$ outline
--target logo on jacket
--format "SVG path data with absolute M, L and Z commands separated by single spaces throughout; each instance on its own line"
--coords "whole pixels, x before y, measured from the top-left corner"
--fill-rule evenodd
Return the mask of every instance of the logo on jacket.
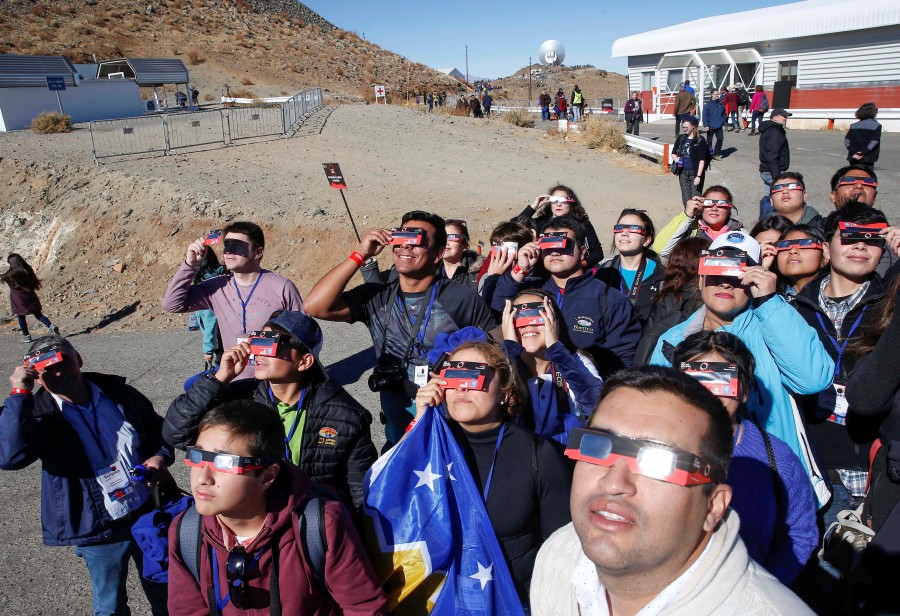
M 594 320 L 589 317 L 585 316 L 578 316 L 575 320 L 573 328 L 574 332 L 590 333 L 594 333 Z
M 320 445 L 330 446 L 334 447 L 336 443 L 335 438 L 338 432 L 333 428 L 327 426 L 320 429 L 318 435 L 317 444 Z
M 742 233 L 731 233 L 727 235 L 726 240 L 731 243 L 740 244 L 744 241 L 745 237 Z

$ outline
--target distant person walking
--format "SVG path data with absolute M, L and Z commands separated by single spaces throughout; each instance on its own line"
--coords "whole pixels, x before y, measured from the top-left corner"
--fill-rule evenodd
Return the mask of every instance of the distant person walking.
M 691 115 L 686 115 L 681 124 L 682 133 L 676 139 L 670 155 L 670 162 L 677 163 L 679 180 L 682 196 L 682 203 L 685 204 L 693 198 L 699 196 L 703 189 L 706 168 L 709 162 L 710 154 L 708 145 L 704 138 L 698 134 L 698 119 Z
M 737 132 L 746 131 L 747 121 L 746 120 L 751 99 L 749 93 L 743 83 L 740 83 L 736 90 L 738 97 L 738 127 Z
M 584 107 L 584 96 L 578 85 L 576 83 L 570 98 L 574 115 L 574 121 L 577 123 L 583 115 Z
M 690 81 L 685 79 L 683 89 L 691 94 L 691 95 L 695 95 L 695 91 L 693 87 L 690 85 Z
M 761 177 L 766 186 L 766 193 L 760 203 L 759 219 L 762 219 L 774 210 L 770 196 L 773 179 L 789 169 L 790 163 L 790 152 L 785 130 L 787 119 L 792 114 L 783 109 L 774 109 L 770 116 L 770 120 L 761 122 L 759 133 L 760 137 L 759 146 L 759 169 Z
M 729 132 L 739 131 L 738 116 L 739 96 L 736 90 L 735 86 L 728 86 L 726 95 L 723 98 L 727 116 L 726 124 L 729 125 Z
M 491 110 L 493 98 L 489 92 L 485 92 L 482 98 L 482 104 L 484 116 L 488 118 L 490 117 Z
M 642 102 L 638 91 L 634 91 L 631 98 L 625 104 L 624 109 L 624 113 L 626 124 L 626 133 L 629 134 L 639 135 L 640 125 L 643 115 Z
M 472 95 L 469 102 L 469 106 L 472 113 L 472 117 L 477 118 L 483 118 L 483 114 L 481 104 L 476 96 Z
M 704 104 L 702 121 L 707 130 L 706 140 L 711 147 L 713 146 L 713 138 L 715 138 L 715 144 L 713 154 L 714 160 L 721 160 L 721 154 L 723 139 L 723 128 L 727 119 L 727 114 L 724 102 L 720 97 L 720 91 L 714 88 L 711 93 L 711 99 Z
M 541 107 L 542 120 L 547 122 L 550 118 L 550 109 L 551 99 L 548 93 L 544 90 L 541 94 L 539 98 L 539 103 Z
M 426 102 L 428 109 L 428 113 L 433 113 L 434 103 L 434 97 L 433 93 L 429 93 L 426 98 Z
M 756 125 L 758 119 L 761 123 L 765 113 L 769 110 L 769 102 L 765 93 L 762 85 L 757 85 L 750 104 L 751 118 L 751 130 L 750 135 L 752 136 L 760 134 L 756 130 Z
M 673 114 L 675 118 L 675 132 L 677 138 L 681 133 L 682 122 L 685 117 L 693 115 L 696 107 L 696 100 L 693 94 L 684 88 L 675 96 L 675 108 Z
M 859 164 L 873 168 L 879 157 L 882 126 L 875 118 L 878 111 L 877 105 L 871 101 L 860 106 L 855 115 L 859 121 L 852 124 L 845 137 L 844 144 L 848 151 L 848 162 L 852 164 Z
M 557 109 L 557 119 L 568 119 L 568 104 L 565 96 L 562 90 L 563 89 L 559 89 L 556 96 L 557 97 L 557 101 L 556 105 Z
M 32 339 L 29 333 L 26 316 L 31 315 L 48 328 L 52 334 L 59 335 L 59 330 L 42 312 L 42 306 L 36 292 L 43 286 L 31 266 L 18 253 L 11 253 L 8 257 L 6 266 L 1 269 L 0 279 L 10 287 L 10 301 L 13 314 L 17 316 L 19 326 L 22 331 L 22 343 L 31 343 Z

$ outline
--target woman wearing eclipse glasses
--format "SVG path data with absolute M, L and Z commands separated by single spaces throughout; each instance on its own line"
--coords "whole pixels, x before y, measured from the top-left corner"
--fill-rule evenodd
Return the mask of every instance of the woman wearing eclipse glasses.
M 742 222 L 732 217 L 732 210 L 737 210 L 730 189 L 720 185 L 708 187 L 700 197 L 694 197 L 685 203 L 684 211 L 675 216 L 657 235 L 652 246 L 653 250 L 663 258 L 667 257 L 675 245 L 683 238 L 701 236 L 706 237 L 712 241 L 725 233 L 745 230 Z
M 581 222 L 585 229 L 585 238 L 588 251 L 583 263 L 586 269 L 590 269 L 601 261 L 604 256 L 602 245 L 596 233 L 582 204 L 572 189 L 563 185 L 557 185 L 550 188 L 547 193 L 536 197 L 533 204 L 526 206 L 517 218 L 534 219 L 535 228 L 541 229 L 544 223 L 552 218 L 562 216 L 570 216 Z
M 468 462 L 468 469 L 484 498 L 486 509 L 495 533 L 506 555 L 520 597 L 527 606 L 530 582 L 537 552 L 546 538 L 570 521 L 569 500 L 571 472 L 560 450 L 512 421 L 512 417 L 520 412 L 525 400 L 524 387 L 510 361 L 499 347 L 488 342 L 465 342 L 450 354 L 446 363 L 474 375 L 474 387 L 463 387 L 451 369 L 444 370 L 419 389 L 416 398 L 416 418 L 407 433 L 430 407 L 446 408 L 450 427 Z
M 652 248 L 655 232 L 653 222 L 644 210 L 626 208 L 621 213 L 613 229 L 616 255 L 602 262 L 596 276 L 613 288 L 617 289 L 629 298 L 634 308 L 634 313 L 644 328 L 657 295 L 661 288 L 665 272 L 665 267 Z
M 828 263 L 824 250 L 825 239 L 823 233 L 817 228 L 806 225 L 794 225 L 782 234 L 773 244 L 777 254 L 774 261 L 779 279 L 779 291 L 789 303 L 793 303 L 808 283 L 819 276 Z
M 520 415 L 521 424 L 543 438 L 552 439 L 565 444 L 569 428 L 582 426 L 594 407 L 602 388 L 602 380 L 593 362 L 586 353 L 577 351 L 567 339 L 567 329 L 558 327 L 563 318 L 553 296 L 539 288 L 521 292 L 511 300 L 507 300 L 502 318 L 503 350 L 517 368 L 527 387 L 530 410 Z
M 762 565 L 785 585 L 791 584 L 808 560 L 819 540 L 815 511 L 816 505 L 811 485 L 801 462 L 784 442 L 761 429 L 749 419 L 746 404 L 749 397 L 757 395 L 754 376 L 755 362 L 753 355 L 742 341 L 732 334 L 720 331 L 702 331 L 689 336 L 676 346 L 672 365 L 696 379 L 719 398 L 731 418 L 734 450 L 726 481 L 734 489 L 730 507 L 739 514 L 741 522 L 739 532 L 751 557 Z

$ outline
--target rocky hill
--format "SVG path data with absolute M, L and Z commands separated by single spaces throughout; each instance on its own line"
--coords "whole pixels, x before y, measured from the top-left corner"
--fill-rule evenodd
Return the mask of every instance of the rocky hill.
M 577 83 L 591 104 L 595 99 L 610 98 L 622 98 L 627 96 L 627 76 L 586 65 L 571 67 L 549 67 L 534 63 L 531 67 L 526 66 L 508 77 L 492 81 L 493 84 L 502 86 L 508 99 L 523 100 L 528 99 L 528 76 L 531 69 L 537 72 L 532 77 L 532 99 L 536 100 L 543 88 L 553 95 L 561 88 L 568 98 Z
M 333 25 L 303 4 L 290 0 L 67 0 L 4 0 L 0 5 L 0 53 L 66 55 L 78 64 L 124 57 L 179 57 L 186 63 L 203 99 L 211 100 L 223 94 L 224 86 L 247 89 L 253 95 L 265 96 L 298 91 L 311 86 L 323 86 L 331 98 L 355 100 L 373 98 L 373 85 L 382 84 L 396 99 L 419 88 L 456 90 L 456 81 L 424 65 L 410 61 Z

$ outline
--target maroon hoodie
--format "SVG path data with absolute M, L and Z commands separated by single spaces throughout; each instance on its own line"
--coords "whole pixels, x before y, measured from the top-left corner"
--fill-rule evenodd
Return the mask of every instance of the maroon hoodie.
M 303 557 L 297 523 L 306 501 L 311 481 L 298 467 L 282 462 L 281 472 L 269 493 L 268 514 L 260 533 L 245 547 L 249 556 L 262 552 L 258 562 L 251 570 L 249 577 L 249 593 L 252 609 L 240 610 L 229 601 L 221 612 L 221 616 L 261 616 L 270 614 L 270 587 L 273 568 L 272 543 L 277 543 L 277 575 L 282 614 L 312 616 L 387 614 L 386 599 L 345 506 L 337 501 L 325 501 L 325 526 L 327 545 L 325 564 L 325 580 L 330 597 L 320 591 L 313 580 L 312 570 Z M 222 526 L 215 517 L 202 516 L 202 544 L 200 566 L 201 591 L 179 554 L 175 553 L 179 516 L 171 525 L 169 531 L 170 560 L 168 608 L 171 616 L 208 616 L 211 612 L 208 599 L 214 592 L 210 557 L 211 549 L 216 550 L 220 592 L 224 594 L 227 587 L 226 566 L 228 556 Z

